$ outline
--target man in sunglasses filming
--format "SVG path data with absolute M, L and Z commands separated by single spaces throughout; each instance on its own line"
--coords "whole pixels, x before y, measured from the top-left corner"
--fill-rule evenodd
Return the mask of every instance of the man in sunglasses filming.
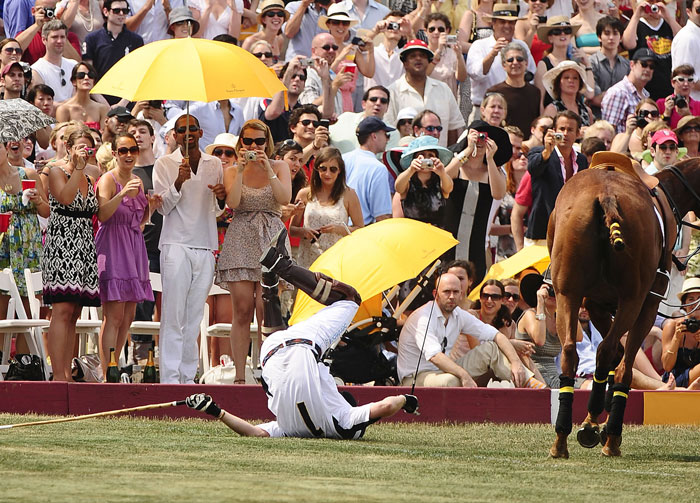
M 162 196 L 162 205 L 158 210 L 164 217 L 159 243 L 161 276 L 163 289 L 161 310 L 160 353 L 160 383 L 193 384 L 198 364 L 198 348 L 197 339 L 205 302 L 213 282 L 215 263 L 213 252 L 218 249 L 216 217 L 223 209 L 226 195 L 223 183 L 223 171 L 220 159 L 200 151 L 198 144 L 202 132 L 198 121 L 194 116 L 182 114 L 175 122 L 174 133 L 178 149 L 156 160 L 153 171 L 153 185 L 156 195 Z

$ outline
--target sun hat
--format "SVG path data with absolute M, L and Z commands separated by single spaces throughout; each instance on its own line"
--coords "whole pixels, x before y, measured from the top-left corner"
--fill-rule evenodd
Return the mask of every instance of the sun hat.
M 434 54 L 429 48 L 426 42 L 418 39 L 414 39 L 409 41 L 403 46 L 399 52 L 400 61 L 404 62 L 406 57 L 407 53 L 414 50 L 419 50 L 423 51 L 427 53 L 429 62 L 433 60 Z
M 448 148 L 453 152 L 461 152 L 466 148 L 468 140 L 468 133 L 470 129 L 474 129 L 478 131 L 487 133 L 489 138 L 494 140 L 498 148 L 493 160 L 497 166 L 501 166 L 507 163 L 511 158 L 513 154 L 512 145 L 508 133 L 500 127 L 492 126 L 484 121 L 479 119 L 474 121 L 470 124 L 460 140 L 455 144 Z
M 264 0 L 261 4 L 257 12 L 257 21 L 259 25 L 263 25 L 262 20 L 266 12 L 273 10 L 281 10 L 284 14 L 284 22 L 288 21 L 289 17 L 289 12 L 285 10 L 285 6 L 282 0 Z
M 500 19 L 508 21 L 515 21 L 519 19 L 527 19 L 525 18 L 518 17 L 519 11 L 519 7 L 517 3 L 513 4 L 505 3 L 497 3 L 493 5 L 492 13 L 488 14 L 484 14 L 483 17 L 487 18 L 496 19 Z
M 537 292 L 541 286 L 545 282 L 544 275 L 532 273 L 525 276 L 520 279 L 520 293 L 521 297 L 531 308 L 535 308 L 537 305 Z
M 696 291 L 700 291 L 700 277 L 691 277 L 684 280 L 681 291 L 677 295 L 678 299 L 682 301 L 684 296 L 688 293 Z
M 432 150 L 436 151 L 441 162 L 446 166 L 452 160 L 453 152 L 439 144 L 439 140 L 432 136 L 422 136 L 413 140 L 406 148 L 400 158 L 400 164 L 404 171 L 409 168 L 415 154 L 425 151 Z
M 183 6 L 181 7 L 177 7 L 172 9 L 169 15 L 168 22 L 168 28 L 167 33 L 173 36 L 172 26 L 177 23 L 183 21 L 190 21 L 192 25 L 192 31 L 191 36 L 193 36 L 199 31 L 200 25 L 198 21 L 194 19 L 192 11 L 187 7 Z
M 351 28 L 360 22 L 359 21 L 350 17 L 346 10 L 345 6 L 341 3 L 335 3 L 328 8 L 326 15 L 320 16 L 318 23 L 319 27 L 325 30 L 329 30 L 327 23 L 328 20 L 344 21 L 349 22 Z
M 678 137 L 680 135 L 683 133 L 683 129 L 691 125 L 700 126 L 700 116 L 686 115 L 679 120 L 674 131 Z
M 238 140 L 238 136 L 234 135 L 230 133 L 220 133 L 215 137 L 214 142 L 204 148 L 206 153 L 212 155 L 213 150 L 217 147 L 225 147 L 230 148 L 235 150 Z
M 568 70 L 573 70 L 577 71 L 585 89 L 592 92 L 593 91 L 586 82 L 586 77 L 584 68 L 573 60 L 566 60 L 561 62 L 551 69 L 549 70 L 543 75 L 542 80 L 543 86 L 551 97 L 557 99 L 554 95 L 554 82 L 559 75 Z
M 662 129 L 655 132 L 651 139 L 651 145 L 659 145 L 664 143 L 668 141 L 671 141 L 677 145 L 678 141 L 677 137 L 675 133 L 669 129 Z
M 570 19 L 566 16 L 554 16 L 547 19 L 546 23 L 539 24 L 537 28 L 537 36 L 542 42 L 547 42 L 547 38 L 550 31 L 557 28 L 563 28 L 568 27 L 572 28 L 572 37 L 575 37 L 582 24 L 571 24 Z
M 396 122 L 405 119 L 409 119 L 413 120 L 418 114 L 417 110 L 412 107 L 405 107 L 400 109 L 396 117 Z

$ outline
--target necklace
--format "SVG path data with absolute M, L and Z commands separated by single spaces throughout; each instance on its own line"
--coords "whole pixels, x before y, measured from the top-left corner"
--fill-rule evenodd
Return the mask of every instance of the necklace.
M 93 0 L 88 0 L 88 6 L 89 28 L 84 14 L 81 11 L 79 7 L 78 12 L 81 19 L 81 22 L 83 26 L 88 33 L 92 32 L 94 27 L 94 20 L 92 6 Z

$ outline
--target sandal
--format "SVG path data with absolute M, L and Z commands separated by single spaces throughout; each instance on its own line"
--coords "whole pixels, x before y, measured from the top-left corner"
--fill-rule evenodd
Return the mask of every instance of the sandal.
M 246 382 L 247 381 L 243 378 L 244 379 L 236 379 L 234 380 L 234 384 L 245 384 Z

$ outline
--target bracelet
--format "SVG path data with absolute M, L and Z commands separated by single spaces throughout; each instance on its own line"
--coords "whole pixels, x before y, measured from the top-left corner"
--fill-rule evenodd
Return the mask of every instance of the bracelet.
M 546 314 L 544 313 L 536 313 L 535 316 L 538 321 L 541 321 L 546 320 Z
M 278 179 L 278 177 L 275 173 L 273 176 L 269 177 L 269 180 Z
M 586 72 L 587 71 L 591 71 L 593 70 L 592 67 L 585 67 Z
M 676 354 L 676 351 L 674 351 L 666 350 L 666 353 L 672 354 Z

